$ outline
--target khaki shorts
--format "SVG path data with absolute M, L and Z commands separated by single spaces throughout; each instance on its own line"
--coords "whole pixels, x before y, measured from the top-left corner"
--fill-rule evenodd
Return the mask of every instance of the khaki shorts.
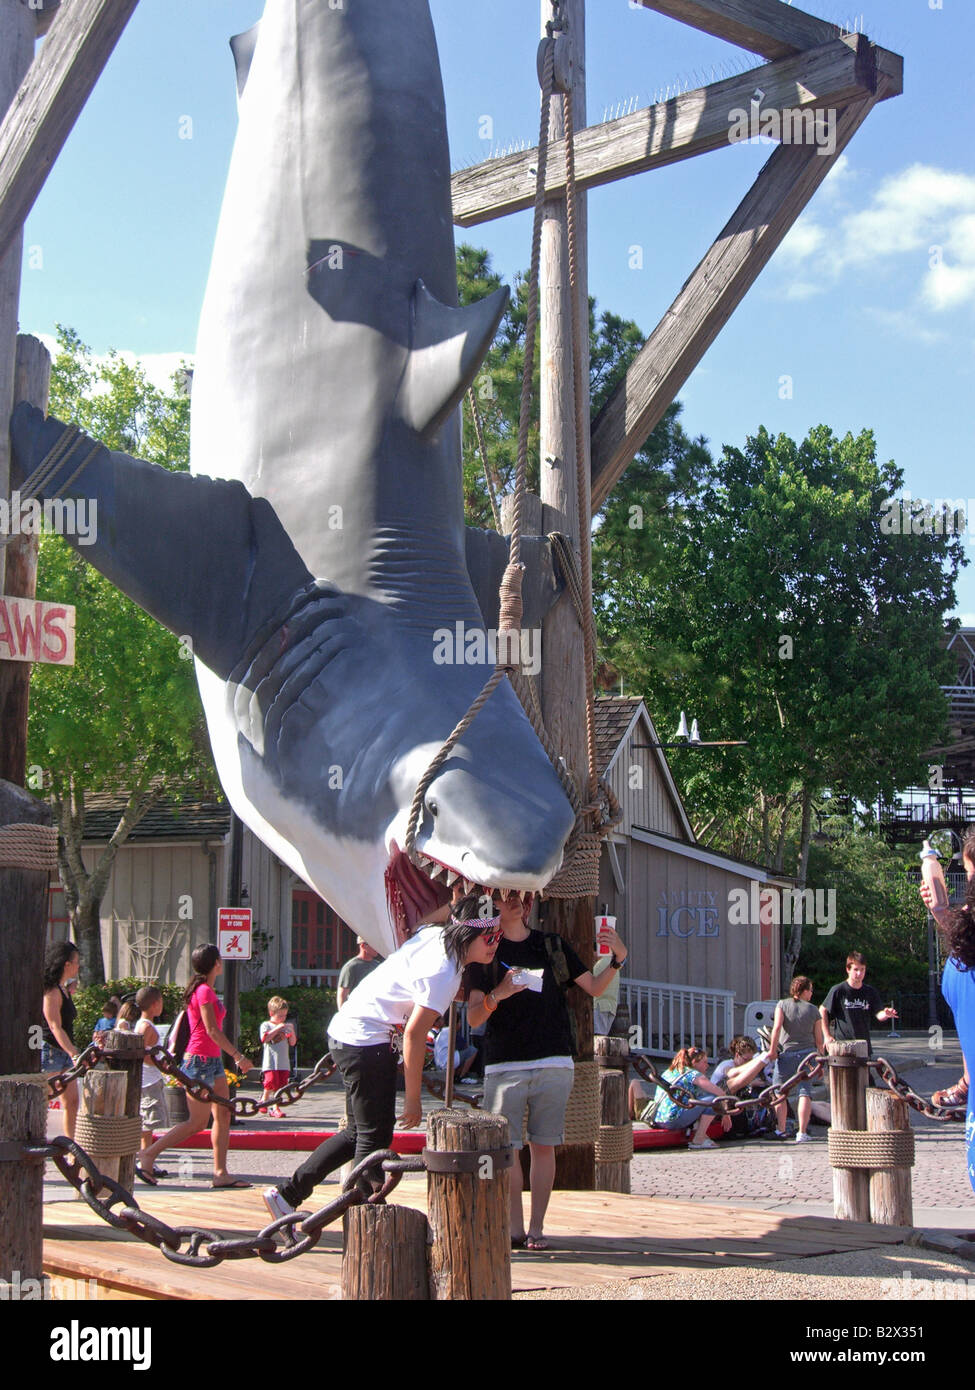
M 508 1120 L 510 1145 L 517 1150 L 523 1147 L 523 1134 L 527 1133 L 528 1142 L 543 1145 L 557 1145 L 563 1143 L 566 1106 L 574 1081 L 574 1067 L 541 1067 L 493 1071 L 484 1075 L 484 1108 L 492 1113 L 503 1114 Z M 527 1111 L 527 1131 L 524 1125 Z
M 163 1093 L 163 1082 L 159 1081 L 143 1089 L 141 1093 L 140 1104 L 140 1114 L 143 1131 L 148 1132 L 157 1129 L 166 1129 L 168 1125 Z

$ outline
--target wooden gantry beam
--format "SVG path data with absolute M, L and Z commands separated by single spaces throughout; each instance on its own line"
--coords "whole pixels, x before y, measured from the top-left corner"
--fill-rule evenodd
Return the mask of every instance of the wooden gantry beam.
M 139 0 L 74 0 L 58 9 L 44 43 L 30 67 L 0 127 L 0 256 L 18 235 L 64 143 Z
M 834 39 L 809 52 L 791 56 L 583 130 L 576 139 L 576 172 L 579 188 L 586 189 L 640 173 L 729 145 L 730 112 L 749 109 L 758 88 L 763 116 L 774 110 L 840 109 L 874 94 L 876 78 L 870 43 L 859 37 L 847 40 Z M 458 171 L 452 178 L 454 223 L 467 228 L 532 206 L 538 150 L 533 148 Z M 562 140 L 550 147 L 545 188 L 550 195 L 560 196 L 564 189 L 565 152 Z
M 815 145 L 780 145 L 763 168 L 749 192 L 668 309 L 592 426 L 592 509 L 599 507 L 677 394 L 876 103 L 902 90 L 901 61 L 894 55 L 879 51 L 877 91 L 873 98 L 849 106 L 837 115 L 835 153 L 824 156 Z
M 845 32 L 836 25 L 816 17 L 781 0 L 636 0 L 640 5 L 775 61 L 840 37 Z

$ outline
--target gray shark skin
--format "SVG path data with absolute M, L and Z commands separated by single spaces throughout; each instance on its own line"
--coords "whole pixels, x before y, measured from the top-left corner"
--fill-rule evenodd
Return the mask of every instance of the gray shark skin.
M 429 762 L 481 689 L 491 667 L 434 663 L 437 629 L 482 631 L 484 622 L 467 567 L 457 407 L 489 344 L 505 307 L 506 292 L 458 310 L 445 113 L 435 38 L 427 0 L 349 0 L 335 10 L 320 0 L 269 0 L 259 26 L 233 42 L 238 71 L 239 122 L 199 331 L 192 409 L 192 475 L 176 475 L 101 447 L 67 494 L 98 500 L 99 535 L 82 553 L 172 631 L 192 637 L 200 688 L 221 783 L 241 819 L 383 954 L 446 896 L 453 876 L 494 886 L 540 890 L 557 869 L 574 818 L 568 800 L 508 681 L 495 691 L 425 793 L 414 866 L 400 853 L 415 787 Z M 21 405 L 10 426 L 15 460 L 24 476 L 44 457 L 65 427 Z M 474 544 L 479 567 L 496 574 L 503 540 Z M 557 592 L 550 565 L 538 588 Z

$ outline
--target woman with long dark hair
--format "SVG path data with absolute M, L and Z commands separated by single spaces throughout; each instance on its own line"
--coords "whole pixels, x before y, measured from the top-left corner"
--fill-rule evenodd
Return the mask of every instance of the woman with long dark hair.
M 191 1031 L 184 1056 L 179 1062 L 180 1068 L 191 1080 L 205 1083 L 219 1096 L 230 1097 L 222 1062 L 222 1051 L 231 1054 L 240 1073 L 246 1073 L 254 1064 L 241 1054 L 221 1030 L 227 1012 L 212 988 L 224 968 L 217 945 L 208 944 L 195 949 L 191 957 L 194 972 L 183 994 Z M 156 1186 L 158 1179 L 153 1170 L 155 1159 L 165 1149 L 175 1147 L 206 1126 L 209 1111 L 212 1117 L 211 1144 L 213 1155 L 213 1189 L 251 1187 L 250 1183 L 234 1179 L 226 1167 L 230 1120 L 230 1110 L 220 1104 L 196 1100 L 187 1092 L 189 1117 L 142 1151 L 136 1171 L 142 1181 Z
M 329 1026 L 329 1048 L 344 1081 L 349 1126 L 325 1141 L 295 1172 L 290 1180 L 264 1191 L 264 1200 L 273 1218 L 281 1217 L 295 1210 L 324 1178 L 350 1160 L 358 1161 L 390 1146 L 396 1123 L 395 1110 L 398 1056 L 391 1040 L 401 1031 L 406 1096 L 398 1127 L 412 1129 L 421 1123 L 421 1084 L 427 1032 L 456 996 L 466 963 L 488 964 L 494 957 L 501 935 L 498 917 L 481 918 L 482 900 L 472 894 L 453 905 L 448 925 L 425 927 L 379 965 L 352 992 Z M 383 1176 L 380 1172 L 367 1178 L 366 1185 L 378 1190 Z
M 79 970 L 79 953 L 73 942 L 62 941 L 50 944 L 45 955 L 43 983 L 43 1014 L 41 1071 L 53 1074 L 60 1073 L 74 1064 L 78 1054 L 73 1035 L 73 1028 L 77 1010 L 66 985 L 77 978 Z M 79 1103 L 78 1082 L 72 1081 L 60 1096 L 64 1134 L 73 1139 Z

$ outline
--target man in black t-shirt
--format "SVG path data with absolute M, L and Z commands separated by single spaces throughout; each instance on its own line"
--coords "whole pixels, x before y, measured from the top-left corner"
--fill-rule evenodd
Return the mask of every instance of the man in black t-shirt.
M 868 1044 L 868 1055 L 872 1055 L 870 1047 L 870 1034 L 871 1020 L 884 1021 L 898 1016 L 893 1008 L 885 1007 L 879 994 L 872 986 L 864 984 L 866 965 L 863 954 L 852 951 L 847 958 L 847 981 L 832 987 L 820 1008 L 824 1037 L 824 1045 L 830 1041 L 865 1040 Z
M 560 937 L 529 929 L 526 922 L 533 895 L 505 894 L 497 908 L 503 935 L 492 965 L 471 967 L 464 980 L 468 993 L 467 1016 L 472 1027 L 485 1026 L 485 1109 L 507 1116 L 511 1146 L 520 1150 L 525 1120 L 531 1156 L 531 1218 L 526 1235 L 523 1217 L 521 1167 L 517 1161 L 510 1171 L 511 1233 L 513 1247 L 542 1250 L 548 1247 L 541 1231 L 555 1175 L 555 1148 L 563 1142 L 565 1109 L 574 1079 L 572 1037 L 565 991 L 572 984 L 598 999 L 626 959 L 626 946 L 614 930 L 601 929 L 600 936 L 613 950 L 610 967 L 597 978 L 583 964 L 573 948 Z

